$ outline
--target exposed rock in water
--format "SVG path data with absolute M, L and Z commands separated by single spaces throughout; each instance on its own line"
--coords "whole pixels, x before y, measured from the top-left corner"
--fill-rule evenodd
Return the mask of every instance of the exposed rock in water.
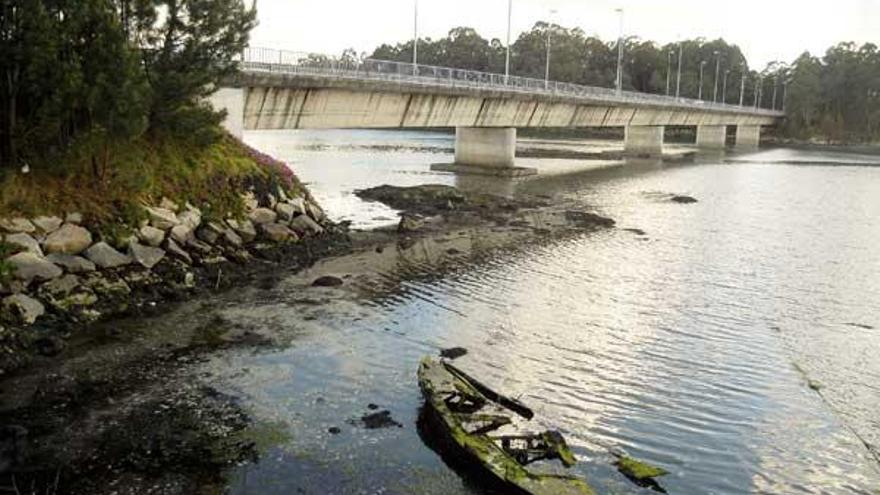
M 683 204 L 689 204 L 696 203 L 699 201 L 693 197 L 682 195 L 676 195 L 669 199 L 673 202 Z
M 635 228 L 627 228 L 622 230 L 629 232 L 642 236 L 647 235 L 645 231 L 641 229 Z
M 875 328 L 874 326 L 865 324 L 850 322 L 845 325 L 849 326 L 866 330 L 874 330 Z
M 393 419 L 389 410 L 383 410 L 375 413 L 365 415 L 361 417 L 359 421 L 352 423 L 357 424 L 358 423 L 366 429 L 380 429 L 392 427 L 402 428 L 404 426 Z
M 99 267 L 104 268 L 113 268 L 130 264 L 132 260 L 104 242 L 99 242 L 90 247 L 85 253 L 86 257 Z
M 609 228 L 614 227 L 616 222 L 613 219 L 601 216 L 593 213 L 571 210 L 565 212 L 565 216 L 568 221 L 580 227 L 586 228 L 591 227 L 602 227 Z
M 666 491 L 659 485 L 655 479 L 669 474 L 666 470 L 646 463 L 624 455 L 619 456 L 615 464 L 621 473 L 637 485 L 645 488 L 649 488 L 660 493 L 666 493 Z
M 423 225 L 423 221 L 421 217 L 409 213 L 405 213 L 401 215 L 401 217 L 397 229 L 398 232 L 403 233 L 413 232 L 419 230 Z
M 328 432 L 331 434 L 336 435 L 340 433 L 341 433 L 341 429 L 338 427 L 333 426 L 328 428 Z
M 47 259 L 29 252 L 22 252 L 7 258 L 7 262 L 14 268 L 16 278 L 28 282 L 35 279 L 40 280 L 51 280 L 60 277 L 63 273 L 62 269 L 48 261 Z
M 338 277 L 328 275 L 320 277 L 313 281 L 312 286 L 317 287 L 334 287 L 343 285 L 344 281 Z
M 67 223 L 47 237 L 43 246 L 46 252 L 50 254 L 65 254 L 76 255 L 81 253 L 91 245 L 92 241 L 92 235 L 88 230 L 75 224 Z
M 439 352 L 441 357 L 454 360 L 467 354 L 467 349 L 460 347 L 453 347 L 451 348 L 443 349 Z
M 15 294 L 2 300 L 2 313 L 3 319 L 10 321 L 15 321 L 27 325 L 32 325 L 41 316 L 45 315 L 45 308 L 40 302 L 23 294 Z

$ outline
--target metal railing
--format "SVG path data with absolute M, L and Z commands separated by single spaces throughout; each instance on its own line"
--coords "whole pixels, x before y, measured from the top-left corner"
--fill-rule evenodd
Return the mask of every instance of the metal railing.
M 781 111 L 697 100 L 629 91 L 618 92 L 614 89 L 539 79 L 462 69 L 371 59 L 358 60 L 354 58 L 333 58 L 322 55 L 265 48 L 246 48 L 242 58 L 242 69 L 248 71 L 319 76 L 331 76 L 341 79 L 402 82 L 412 84 L 436 87 L 490 89 L 527 94 L 574 97 L 615 104 L 652 105 L 766 116 L 780 117 L 785 114 Z

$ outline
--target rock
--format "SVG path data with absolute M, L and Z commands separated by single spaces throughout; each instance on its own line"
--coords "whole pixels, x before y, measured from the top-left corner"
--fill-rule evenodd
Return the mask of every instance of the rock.
M 47 282 L 40 287 L 40 290 L 50 295 L 55 298 L 62 298 L 67 296 L 77 288 L 81 283 L 78 277 L 72 274 L 68 274 L 60 278 Z
M 439 352 L 441 357 L 454 360 L 467 354 L 468 351 L 462 347 L 453 347 L 451 348 L 443 349 Z
M 192 288 L 196 286 L 195 279 L 195 275 L 191 272 L 186 272 L 184 276 L 184 278 L 183 282 L 184 286 L 188 288 Z
M 127 265 L 132 262 L 131 258 L 121 253 L 105 242 L 98 242 L 90 247 L 85 253 L 86 258 L 92 261 L 97 266 L 105 269 L 110 268 L 114 268 Z
M 630 232 L 637 235 L 642 236 L 646 235 L 646 232 L 644 230 L 637 228 L 625 228 L 624 231 L 629 232 Z
M 65 218 L 65 222 L 68 223 L 80 225 L 83 221 L 83 214 L 76 212 L 68 213 Z
M 242 200 L 247 210 L 250 211 L 256 210 L 259 206 L 259 203 L 252 190 L 242 194 Z
M 136 243 L 131 243 L 129 247 L 131 257 L 142 266 L 148 269 L 152 268 L 160 262 L 165 257 L 166 253 L 162 248 L 146 246 Z
M 13 244 L 22 248 L 26 251 L 42 257 L 43 256 L 43 252 L 38 242 L 34 238 L 27 234 L 23 233 L 19 233 L 17 234 L 10 234 L 5 237 L 5 242 L 9 244 Z
M 50 262 L 45 258 L 30 252 L 22 252 L 10 257 L 6 261 L 14 268 L 16 278 L 28 282 L 35 279 L 40 280 L 51 280 L 59 277 L 63 274 L 63 270 Z
M 295 214 L 295 209 L 291 204 L 280 202 L 275 206 L 275 210 L 278 215 L 278 220 L 285 222 L 289 222 L 294 218 Z
M 176 226 L 171 229 L 170 234 L 171 239 L 181 244 L 185 244 L 194 238 L 194 227 L 187 223 L 183 223 Z
M 253 224 L 250 220 L 242 220 L 240 221 L 232 219 L 227 219 L 226 223 L 240 236 L 243 241 L 248 243 L 253 241 L 256 238 L 257 234 Z
M 196 237 L 205 243 L 213 245 L 217 243 L 222 233 L 222 228 L 215 223 L 210 222 L 196 230 Z
M 582 228 L 595 227 L 604 227 L 608 228 L 613 227 L 616 223 L 613 219 L 605 217 L 592 213 L 573 210 L 569 210 L 565 212 L 565 216 L 568 221 Z
M 2 300 L 2 308 L 4 319 L 11 321 L 15 321 L 27 325 L 32 325 L 41 316 L 45 315 L 45 308 L 40 302 L 23 294 L 16 294 L 5 298 Z
M 208 255 L 213 252 L 213 248 L 209 245 L 194 238 L 189 240 L 185 245 L 203 255 Z
M 305 209 L 309 216 L 317 222 L 322 222 L 325 220 L 326 216 L 322 209 L 316 204 L 310 201 L 305 201 Z
M 51 234 L 47 237 L 43 244 L 45 251 L 49 254 L 67 254 L 74 255 L 79 254 L 91 245 L 93 240 L 90 232 L 84 228 L 74 224 L 66 223 L 62 227 Z
M 282 187 L 278 186 L 276 189 L 276 195 L 279 199 L 280 202 L 286 202 L 288 201 L 288 197 L 286 193 L 284 191 Z
M 79 256 L 60 254 L 49 254 L 46 259 L 50 262 L 64 268 L 67 272 L 76 274 L 79 273 L 86 273 L 95 271 L 96 267 L 94 263 L 84 258 Z
M 326 275 L 327 276 L 322 276 L 314 280 L 311 285 L 315 287 L 335 287 L 343 285 L 344 281 L 338 277 Z
M 138 238 L 147 245 L 153 247 L 157 247 L 161 245 L 165 237 L 165 233 L 164 231 L 148 225 L 141 228 L 138 232 Z
M 265 208 L 256 208 L 249 214 L 249 218 L 254 224 L 261 225 L 265 224 L 274 223 L 277 218 L 277 214 L 272 210 Z
M 384 410 L 374 413 L 365 415 L 361 417 L 360 422 L 365 429 L 377 429 L 395 427 L 401 428 L 404 426 L 393 419 L 389 410 Z
M 175 226 L 180 224 L 180 221 L 174 212 L 165 208 L 157 207 L 144 207 L 148 215 L 150 224 L 154 227 L 165 231 L 169 230 Z
M 685 204 L 689 204 L 696 203 L 699 201 L 692 197 L 683 195 L 676 195 L 669 200 L 676 203 Z
M 340 428 L 335 426 L 332 426 L 328 428 L 328 432 L 331 434 L 335 435 L 341 433 L 341 429 Z
M 222 234 L 222 238 L 225 243 L 236 248 L 240 247 L 244 244 L 243 240 L 233 229 L 229 228 L 224 228 Z
M 45 216 L 41 216 L 31 220 L 34 225 L 36 226 L 39 231 L 45 234 L 48 234 L 53 232 L 60 228 L 63 223 L 62 219 L 54 216 L 50 217 Z
M 131 294 L 131 287 L 123 280 L 110 280 L 99 274 L 95 274 L 92 279 L 89 280 L 86 285 L 96 293 L 107 298 L 115 298 L 119 299 L 126 298 Z
M 396 230 L 400 233 L 406 233 L 413 232 L 418 230 L 422 227 L 424 223 L 421 217 L 415 215 L 404 213 L 401 217 L 400 221 Z
M 167 253 L 173 257 L 178 259 L 186 263 L 191 265 L 193 261 L 190 255 L 184 250 L 172 239 L 168 239 L 165 246 Z
M 293 219 L 290 224 L 291 228 L 296 232 L 302 236 L 322 233 L 325 230 L 311 218 L 306 215 L 300 215 Z
M 178 218 L 181 224 L 188 226 L 193 230 L 197 228 L 202 222 L 202 215 L 200 211 L 195 208 L 191 208 L 179 214 Z
M 162 208 L 170 211 L 175 212 L 179 211 L 179 207 L 178 204 L 166 197 L 163 197 L 159 204 L 160 208 Z
M 260 228 L 264 236 L 268 239 L 275 242 L 280 242 L 290 240 L 298 240 L 297 235 L 291 230 L 287 226 L 276 223 L 268 223 L 260 225 Z
M 298 197 L 296 198 L 291 198 L 288 202 L 293 208 L 296 215 L 307 214 L 305 199 Z
M 4 230 L 11 233 L 32 233 L 36 231 L 36 228 L 31 221 L 25 218 L 2 218 L 0 221 L 0 229 Z

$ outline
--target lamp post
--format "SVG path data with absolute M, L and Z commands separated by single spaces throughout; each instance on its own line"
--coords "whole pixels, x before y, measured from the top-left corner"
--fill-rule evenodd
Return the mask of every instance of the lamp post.
M 678 64 L 677 70 L 676 91 L 676 98 L 680 98 L 681 75 L 682 65 L 683 43 L 680 39 L 679 43 Z
M 716 68 L 714 81 L 713 98 L 713 103 L 717 103 L 718 89 L 718 82 L 720 70 L 720 51 L 717 50 L 713 52 L 716 57 Z
M 707 62 L 705 61 L 701 61 L 700 66 L 699 84 L 698 97 L 699 100 L 702 100 L 702 95 L 704 76 L 704 69 Z
M 722 88 L 722 103 L 725 104 L 727 103 L 727 97 L 726 99 L 727 91 L 727 83 L 730 72 L 730 70 L 726 69 L 724 73 L 723 83 Z
M 666 89 L 666 93 L 665 91 L 666 96 L 669 96 L 670 92 L 671 68 L 671 64 L 673 52 L 670 50 L 667 54 L 668 63 L 667 66 Z
M 746 69 L 743 65 L 742 72 L 742 76 L 740 93 L 739 104 L 740 107 L 744 106 L 744 93 L 747 75 Z
M 782 87 L 782 111 L 785 112 L 786 110 L 786 103 L 787 85 L 789 81 L 784 79 Z
M 418 71 L 417 67 L 418 61 L 418 0 L 414 0 L 414 27 L 413 50 L 413 75 L 417 75 Z
M 553 19 L 556 13 L 556 10 L 550 10 L 550 15 L 551 19 L 548 24 L 547 31 L 546 54 L 545 61 L 545 89 L 549 89 L 549 71 L 550 67 L 551 47 L 551 39 Z
M 509 84 L 508 83 L 510 68 L 510 44 L 511 30 L 512 10 L 513 0 L 508 0 L 508 12 L 507 33 L 506 48 L 505 71 L 505 85 Z
M 754 108 L 758 109 L 761 90 L 762 82 L 762 77 L 758 75 L 755 89 Z
M 774 75 L 773 80 L 773 87 L 772 106 L 772 110 L 776 110 L 777 97 L 778 79 L 778 75 Z
M 614 9 L 619 15 L 619 27 L 618 50 L 617 70 L 616 85 L 616 90 L 619 96 L 622 92 L 622 79 L 623 73 L 622 69 L 623 55 L 623 36 L 624 16 L 624 12 L 623 8 Z

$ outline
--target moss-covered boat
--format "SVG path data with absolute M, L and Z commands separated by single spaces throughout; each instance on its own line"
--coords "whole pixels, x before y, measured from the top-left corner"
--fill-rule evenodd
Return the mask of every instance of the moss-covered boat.
M 526 466 L 538 460 L 555 458 L 568 468 L 577 462 L 560 433 L 554 431 L 522 435 L 489 435 L 500 428 L 513 423 L 513 413 L 529 420 L 534 415 L 530 409 L 518 401 L 498 394 L 447 362 L 430 357 L 422 359 L 418 373 L 419 385 L 442 432 L 447 434 L 451 443 L 472 461 L 491 473 L 508 492 L 542 495 L 590 495 L 594 493 L 584 480 L 571 476 L 537 473 Z

